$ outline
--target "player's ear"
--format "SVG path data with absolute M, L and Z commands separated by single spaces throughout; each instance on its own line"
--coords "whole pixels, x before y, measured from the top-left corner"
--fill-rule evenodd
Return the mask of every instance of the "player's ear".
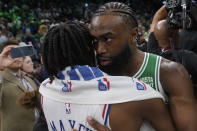
M 131 29 L 131 33 L 130 40 L 134 43 L 136 43 L 136 39 L 138 34 L 138 29 L 139 28 L 135 27 Z

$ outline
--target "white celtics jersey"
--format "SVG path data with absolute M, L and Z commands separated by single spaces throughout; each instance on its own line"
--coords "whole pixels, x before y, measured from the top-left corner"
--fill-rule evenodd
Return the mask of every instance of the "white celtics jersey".
M 80 131 L 91 131 L 95 130 L 91 128 L 86 121 L 86 116 L 91 116 L 97 120 L 100 123 L 109 127 L 110 129 L 109 120 L 109 112 L 111 104 L 128 102 L 131 101 L 137 101 L 155 98 L 159 98 L 163 99 L 162 95 L 154 90 L 149 86 L 138 80 L 134 78 L 119 76 L 108 76 L 95 67 L 83 66 L 76 66 L 73 68 L 67 67 L 62 71 L 58 73 L 59 79 L 55 78 L 51 83 L 49 79 L 44 81 L 41 85 L 40 90 L 42 102 L 42 106 L 48 125 L 49 131 L 69 131 L 74 128 Z

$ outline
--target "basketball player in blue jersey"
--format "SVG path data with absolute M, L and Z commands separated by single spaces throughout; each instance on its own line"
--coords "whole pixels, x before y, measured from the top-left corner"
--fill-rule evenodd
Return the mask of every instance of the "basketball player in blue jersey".
M 98 60 L 99 68 L 103 71 L 111 75 L 117 75 L 132 76 L 141 80 L 148 84 L 157 91 L 161 92 L 166 99 L 166 103 L 169 103 L 169 109 L 175 125 L 177 130 L 192 131 L 197 131 L 197 125 L 196 123 L 197 119 L 197 113 L 195 100 L 192 87 L 192 84 L 187 72 L 183 66 L 179 64 L 165 59 L 159 56 L 153 54 L 142 52 L 136 48 L 136 39 L 138 32 L 138 24 L 134 13 L 131 8 L 126 5 L 122 3 L 115 2 L 111 2 L 105 4 L 98 9 L 93 16 L 91 20 L 90 27 L 90 31 L 92 35 L 95 39 L 94 41 Z M 94 121 L 92 121 L 92 126 L 99 130 L 105 128 L 100 125 Z
M 96 120 L 110 128 L 114 131 L 145 131 L 142 126 L 144 120 L 148 120 L 157 131 L 174 131 L 174 127 L 166 106 L 161 98 L 161 94 L 157 92 L 149 86 L 138 80 L 130 77 L 118 76 L 110 76 L 99 70 L 96 66 L 95 61 L 94 46 L 92 43 L 92 37 L 86 27 L 78 22 L 67 21 L 66 23 L 55 26 L 49 30 L 44 40 L 43 61 L 49 76 L 42 84 L 40 88 L 42 108 L 44 112 L 48 125 L 50 131 L 62 131 L 74 129 L 90 131 L 94 129 L 86 122 L 86 115 L 94 116 Z

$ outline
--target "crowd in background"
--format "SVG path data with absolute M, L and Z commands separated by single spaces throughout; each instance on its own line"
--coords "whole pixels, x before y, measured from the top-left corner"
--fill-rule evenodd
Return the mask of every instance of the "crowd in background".
M 38 1 L 39 0 L 32 1 L 26 0 L 28 1 L 20 0 L 19 1 L 13 0 L 4 0 L 0 2 L 0 44 L 9 39 L 10 40 L 15 39 L 28 45 L 32 45 L 34 47 L 35 55 L 31 57 L 34 63 L 34 69 L 42 67 L 40 58 L 42 52 L 41 51 L 42 46 L 45 34 L 47 33 L 48 29 L 57 24 L 69 20 L 77 20 L 88 25 L 90 21 L 91 16 L 98 6 L 102 5 L 104 3 L 108 0 L 97 0 L 93 1 L 83 0 L 80 1 L 76 0 L 70 0 L 66 1 L 56 0 L 58 1 L 48 0 L 49 1 L 44 0 Z M 129 0 L 125 1 L 117 0 L 123 2 L 131 7 L 136 12 L 136 16 L 138 21 L 138 46 L 142 51 L 147 51 L 147 42 L 149 35 L 148 31 L 149 31 L 153 17 L 155 13 L 162 5 L 162 1 L 157 1 L 133 0 Z
M 33 61 L 35 70 L 40 70 L 41 66 L 41 50 L 45 34 L 47 33 L 48 29 L 57 24 L 69 20 L 77 20 L 83 23 L 88 24 L 93 13 L 99 6 L 107 2 L 107 0 L 99 0 L 91 1 L 83 0 L 85 1 L 71 0 L 65 1 L 59 0 L 53 1 L 55 0 L 33 0 L 35 1 L 27 0 L 1 0 L 0 3 L 0 44 L 8 40 L 16 40 L 19 42 L 23 42 L 28 45 L 32 45 L 34 47 L 35 55 L 31 57 Z M 154 14 L 162 5 L 161 1 L 156 1 L 153 6 L 152 1 L 146 1 L 140 0 L 142 1 L 134 0 L 123 1 L 117 0 L 123 2 L 132 7 L 136 11 L 136 15 L 138 20 L 139 30 L 139 36 L 142 41 L 148 38 L 148 31 Z
M 87 25 L 90 23 L 91 16 L 96 9 L 101 5 L 109 1 L 106 0 L 95 0 L 91 2 L 87 0 L 68 0 L 64 1 L 60 0 L 52 1 L 54 0 L 36 0 L 32 1 L 28 0 L 2 0 L 0 3 L 0 45 L 8 40 L 17 40 L 21 44 L 32 45 L 34 49 L 34 55 L 30 57 L 26 57 L 24 60 L 23 71 L 27 73 L 29 78 L 33 79 L 38 87 L 42 81 L 47 78 L 47 74 L 43 66 L 41 57 L 42 51 L 43 42 L 46 34 L 49 29 L 57 24 L 64 22 L 68 20 L 76 20 Z M 149 35 L 149 30 L 155 13 L 162 5 L 161 1 L 153 0 L 155 1 L 137 0 L 116 0 L 122 2 L 123 2 L 135 10 L 138 23 L 138 33 L 137 46 L 143 51 L 147 51 L 148 44 L 153 43 L 157 43 L 157 49 L 153 48 L 149 52 L 161 55 L 168 47 L 163 50 L 159 46 L 159 42 L 158 37 L 156 29 L 153 35 Z M 195 69 L 195 65 L 190 62 L 194 63 L 193 59 L 197 57 L 196 53 L 197 46 L 192 46 L 192 49 L 186 49 L 189 51 L 181 50 L 178 53 L 182 55 L 182 57 L 185 52 L 185 59 L 181 58 L 181 61 L 186 60 L 183 64 L 188 71 L 191 76 L 192 74 L 193 83 L 197 88 L 197 74 Z M 195 44 L 196 38 L 190 37 L 190 33 L 186 38 L 186 34 L 180 38 L 185 38 L 192 39 Z M 195 35 L 195 37 L 197 32 L 188 32 Z M 168 52 L 164 52 L 164 55 L 168 55 Z M 155 53 L 156 50 L 159 50 L 159 53 Z M 191 43 L 193 42 L 188 42 L 192 45 L 196 45 Z M 159 28 L 158 32 L 162 33 Z M 172 54 L 175 52 L 169 52 Z M 159 38 L 163 40 L 160 36 Z M 183 43 L 188 43 L 187 41 Z M 153 38 L 149 37 L 153 36 Z M 152 40 L 154 37 L 154 41 Z M 185 49 L 187 48 L 185 45 Z M 196 92 L 197 97 L 197 89 Z
M 34 48 L 35 54 L 32 58 L 34 65 L 35 70 L 39 70 L 42 66 L 40 60 L 41 50 L 44 37 L 49 28 L 61 22 L 65 22 L 67 20 L 78 20 L 84 23 L 88 23 L 90 20 L 92 14 L 98 6 L 104 3 L 106 1 L 96 1 L 92 2 L 82 1 L 51 1 L 47 2 L 41 1 L 0 1 L 0 44 L 7 40 L 11 40 L 15 39 L 28 45 L 32 45 Z M 134 1 L 125 1 L 129 6 L 138 7 L 137 9 L 134 8 L 136 12 L 138 20 L 139 26 L 139 33 L 142 40 L 147 39 L 148 35 L 148 30 L 149 30 L 153 15 L 157 9 L 161 6 L 159 3 L 157 8 L 151 2 L 132 0 Z
M 47 78 L 47 74 L 42 64 L 41 56 L 42 52 L 43 41 L 46 34 L 49 29 L 53 26 L 59 23 L 64 22 L 68 20 L 77 20 L 88 25 L 90 21 L 91 16 L 96 9 L 107 1 L 96 0 L 92 2 L 75 0 L 69 1 L 71 0 L 65 1 L 59 0 L 55 1 L 49 0 L 47 2 L 44 0 L 39 1 L 35 0 L 33 1 L 25 0 L 14 0 L 10 1 L 6 0 L 4 1 L 0 1 L 0 45 L 8 40 L 17 40 L 21 44 L 33 45 L 34 51 L 34 55 L 30 57 L 25 57 L 22 71 L 25 72 L 25 76 L 27 76 L 33 80 L 38 87 L 43 80 Z M 161 5 L 158 4 L 157 8 L 150 2 L 144 1 L 132 0 L 134 1 L 129 1 L 123 2 L 131 6 L 139 8 L 134 8 L 137 14 L 138 21 L 139 25 L 139 33 L 142 40 L 147 39 L 148 35 L 148 31 L 152 20 L 152 18 L 155 12 Z M 43 130 L 41 131 L 47 130 L 47 126 L 42 113 L 42 112 L 41 113 L 34 126 L 34 130 Z M 19 110 L 23 110 L 20 108 L 16 107 Z M 32 112 L 27 113 L 32 115 Z M 154 6 L 154 10 L 152 10 L 153 6 Z M 18 68 L 17 66 L 17 70 L 21 70 Z M 8 128 L 5 125 L 4 128 Z M 20 115 L 20 113 L 17 114 Z

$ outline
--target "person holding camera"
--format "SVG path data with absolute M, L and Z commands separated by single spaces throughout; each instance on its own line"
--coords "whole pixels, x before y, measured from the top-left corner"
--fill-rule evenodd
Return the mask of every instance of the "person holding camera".
M 147 46 L 147 52 L 156 54 L 164 57 L 170 60 L 175 60 L 175 58 L 177 59 L 175 55 L 177 55 L 174 53 L 176 53 L 179 47 L 179 39 L 178 30 L 172 29 L 168 29 L 167 24 L 167 20 L 160 20 L 154 27 L 154 32 L 151 32 L 149 38 Z
M 197 62 L 193 60 L 197 58 L 197 26 L 197 2 L 195 1 L 187 0 L 186 3 L 187 8 L 186 16 L 187 16 L 185 20 L 184 20 L 180 14 L 181 14 L 185 13 L 181 9 L 183 1 L 183 0 L 176 3 L 176 1 L 171 2 L 171 0 L 168 0 L 166 5 L 162 6 L 155 14 L 149 31 L 148 52 L 150 52 L 161 55 L 166 58 L 180 63 L 185 67 L 190 75 L 190 77 L 192 81 L 195 94 L 195 97 L 197 97 L 197 70 L 196 66 Z M 160 36 L 156 35 L 161 33 L 164 30 L 158 30 L 158 24 L 162 21 L 166 20 L 166 24 L 161 26 L 167 30 L 165 31 L 167 35 L 163 36 L 168 40 L 167 44 L 170 47 L 168 51 L 162 52 L 160 47 L 158 45 L 162 43 L 161 42 L 157 41 L 155 37 L 157 37 L 157 39 L 162 39 L 160 34 Z M 171 39 L 177 39 L 173 36 L 169 37 L 170 31 L 170 30 L 174 30 L 179 31 L 178 36 L 178 40 L 174 41 L 168 41 Z M 182 21 L 187 21 L 184 23 Z
M 9 40 L 5 42 L 0 46 L 0 53 L 1 51 L 0 58 L 0 67 L 2 71 L 0 73 L 0 79 L 1 77 L 0 86 L 0 123 L 1 121 L 0 131 L 12 131 L 16 130 L 25 131 L 32 131 L 33 129 L 34 124 L 35 120 L 35 113 L 34 109 L 25 109 L 19 105 L 17 100 L 18 100 L 21 93 L 28 91 L 32 91 L 36 89 L 37 87 L 33 80 L 26 76 L 22 73 L 21 68 L 23 61 L 23 57 L 13 59 L 12 57 L 11 59 L 10 53 L 11 49 L 16 47 L 18 46 L 18 42 L 14 41 L 9 41 Z M 24 99 L 23 103 L 27 102 Z

